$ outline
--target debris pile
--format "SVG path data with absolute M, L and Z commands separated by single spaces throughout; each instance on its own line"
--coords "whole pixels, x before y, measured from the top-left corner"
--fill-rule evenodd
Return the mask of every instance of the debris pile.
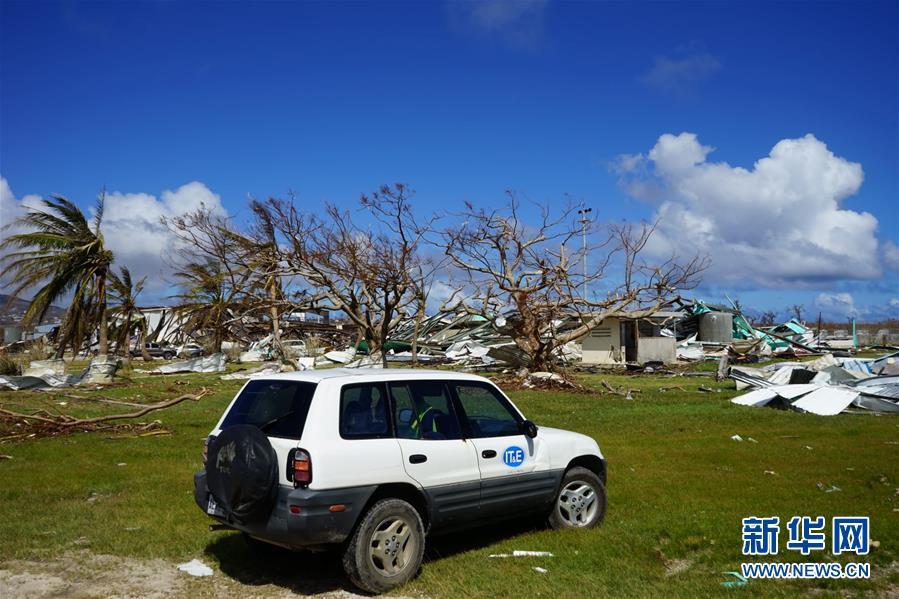
M 821 415 L 836 415 L 851 408 L 886 413 L 899 413 L 899 351 L 873 359 L 839 358 L 828 353 L 811 362 L 785 362 L 758 368 L 731 366 L 729 376 L 736 381 L 738 389 L 753 388 L 750 392 L 732 400 L 734 404 L 757 407 L 767 406 L 783 409 L 791 409 Z
M 0 376 L 0 387 L 16 391 L 20 390 L 52 388 L 62 388 L 85 384 L 92 384 L 110 381 L 113 373 L 117 370 L 120 364 L 119 360 L 113 357 L 99 356 L 93 360 L 84 371 L 77 375 L 70 375 L 65 373 L 65 362 L 61 360 L 34 360 L 22 375 L 16 375 Z
M 217 353 L 209 356 L 199 357 L 183 361 L 163 365 L 149 372 L 152 374 L 165 374 L 188 373 L 192 372 L 201 373 L 208 373 L 221 372 L 225 370 L 225 356 L 221 353 Z

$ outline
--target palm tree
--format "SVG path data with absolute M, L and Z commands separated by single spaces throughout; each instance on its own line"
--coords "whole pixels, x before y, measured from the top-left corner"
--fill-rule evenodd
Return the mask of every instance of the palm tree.
M 122 266 L 118 275 L 113 270 L 109 274 L 109 285 L 114 305 L 109 311 L 112 316 L 117 320 L 113 328 L 116 340 L 116 347 L 118 352 L 124 351 L 125 360 L 130 360 L 129 341 L 132 332 L 136 330 L 139 334 L 139 345 L 143 359 L 150 362 L 152 358 L 148 353 L 144 342 L 147 334 L 147 321 L 141 313 L 137 303 L 137 296 L 142 292 L 146 276 L 133 283 L 129 268 Z
M 0 264 L 5 264 L 0 274 L 0 278 L 10 277 L 14 282 L 13 299 L 30 288 L 39 287 L 23 316 L 23 325 L 29 326 L 42 320 L 53 303 L 69 293 L 73 295 L 57 340 L 56 358 L 62 358 L 67 344 L 79 347 L 85 335 L 89 336 L 97 320 L 99 325 L 99 353 L 105 355 L 108 351 L 106 281 L 113 259 L 113 253 L 105 247 L 101 229 L 105 196 L 105 191 L 99 196 L 92 222 L 88 221 L 80 209 L 71 201 L 61 196 L 53 196 L 44 200 L 42 208 L 32 208 L 15 223 L 28 231 L 10 236 L 0 244 L 0 251 L 13 247 L 17 250 L 0 259 Z
M 175 276 L 184 289 L 183 293 L 174 296 L 179 302 L 176 310 L 184 319 L 185 328 L 189 331 L 204 331 L 212 334 L 211 347 L 212 353 L 220 352 L 224 338 L 229 328 L 232 311 L 237 305 L 237 296 L 243 291 L 228 283 L 228 277 L 221 264 L 213 260 L 202 262 L 187 263 Z

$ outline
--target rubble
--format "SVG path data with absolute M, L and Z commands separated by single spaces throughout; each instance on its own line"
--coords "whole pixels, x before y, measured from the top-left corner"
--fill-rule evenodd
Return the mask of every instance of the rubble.
M 265 376 L 282 372 L 282 365 L 277 362 L 266 362 L 259 366 L 254 368 L 243 370 L 220 376 L 220 380 L 243 380 L 251 378 L 255 376 Z
M 25 369 L 23 375 L 0 376 L 0 386 L 16 391 L 30 389 L 55 388 L 62 388 L 85 384 L 109 383 L 120 364 L 119 359 L 109 356 L 98 356 L 92 360 L 86 369 L 77 375 L 65 375 L 65 362 L 61 360 L 38 360 L 32 361 L 29 367 Z
M 211 355 L 163 365 L 151 371 L 150 374 L 169 374 L 195 372 L 200 373 L 211 373 L 225 371 L 225 356 L 221 353 L 216 353 Z
M 890 354 L 874 359 L 838 358 L 829 353 L 813 361 L 807 362 L 787 362 L 769 365 L 763 368 L 731 367 L 729 376 L 736 381 L 738 389 L 753 388 L 750 392 L 733 399 L 732 404 L 757 407 L 764 406 L 795 410 L 825 416 L 836 415 L 852 408 L 883 413 L 899 413 L 899 375 L 880 375 L 895 362 L 896 354 Z
M 840 339 L 813 330 L 794 319 L 768 327 L 753 326 L 736 305 L 730 307 L 708 304 L 701 301 L 678 298 L 650 315 L 623 313 L 609 319 L 621 321 L 598 326 L 585 337 L 557 348 L 554 357 L 557 364 L 608 367 L 651 366 L 645 372 L 672 373 L 655 365 L 727 359 L 739 389 L 813 382 L 824 384 L 846 383 L 870 375 L 899 374 L 899 351 L 875 360 L 854 359 L 848 352 L 831 349 Z M 420 320 L 408 318 L 396 329 L 386 343 L 387 363 L 449 364 L 463 368 L 477 369 L 532 368 L 530 357 L 512 338 L 515 310 L 484 316 L 449 309 Z M 284 320 L 281 335 L 285 360 L 300 369 L 337 365 L 362 368 L 377 367 L 384 362 L 370 355 L 366 341 L 348 342 L 358 334 L 352 325 Z M 262 368 L 275 359 L 270 325 L 250 319 L 241 322 L 237 332 L 221 346 L 242 362 L 258 362 Z M 146 308 L 143 313 L 149 324 L 148 340 L 190 342 L 183 332 L 183 324 L 175 311 L 167 308 Z M 24 375 L 34 378 L 3 377 L 0 385 L 12 388 L 65 386 L 74 383 L 49 361 L 34 364 Z M 782 373 L 779 365 L 772 371 L 741 365 L 752 362 L 763 362 L 774 356 L 827 356 L 835 362 L 808 370 L 808 366 L 791 363 L 791 370 Z M 212 356 L 158 367 L 152 373 L 199 372 L 221 372 L 225 365 Z M 546 330 L 547 336 L 572 330 L 582 322 L 573 314 L 553 322 Z M 91 379 L 106 382 L 115 373 L 111 363 L 104 366 L 98 360 L 92 367 Z M 727 376 L 720 370 L 717 379 Z

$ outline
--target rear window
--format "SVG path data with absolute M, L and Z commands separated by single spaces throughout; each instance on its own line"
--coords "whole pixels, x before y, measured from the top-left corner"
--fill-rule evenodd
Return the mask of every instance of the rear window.
M 269 436 L 298 440 L 301 438 L 311 400 L 316 388 L 315 383 L 281 380 L 252 380 L 244 387 L 222 424 L 222 429 L 241 424 L 247 424 L 256 426 Z

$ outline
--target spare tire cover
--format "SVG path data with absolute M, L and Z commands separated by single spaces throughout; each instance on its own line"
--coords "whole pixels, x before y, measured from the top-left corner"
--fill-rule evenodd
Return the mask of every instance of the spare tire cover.
M 226 429 L 210 443 L 206 462 L 207 485 L 212 496 L 229 520 L 239 523 L 249 523 L 265 519 L 269 516 L 277 495 L 278 477 L 277 456 L 265 434 L 257 427 L 250 425 L 236 425 Z

